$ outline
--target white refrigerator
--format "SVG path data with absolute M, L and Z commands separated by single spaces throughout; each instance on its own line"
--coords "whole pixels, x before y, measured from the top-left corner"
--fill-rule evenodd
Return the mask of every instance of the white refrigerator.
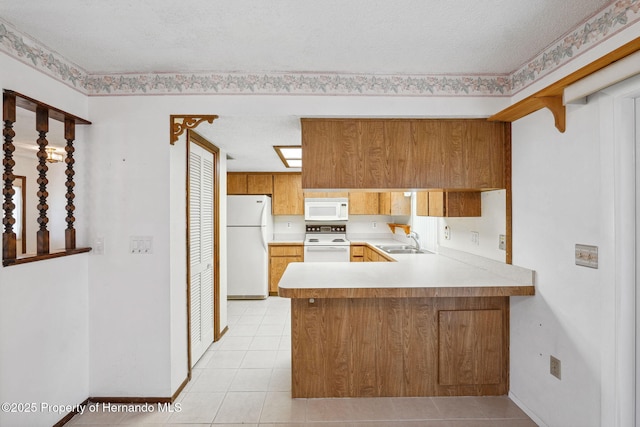
M 268 295 L 268 243 L 273 237 L 273 221 L 271 213 L 271 197 L 264 195 L 229 195 L 227 199 L 227 257 L 228 263 L 227 274 L 228 280 L 227 287 L 228 299 L 265 299 Z

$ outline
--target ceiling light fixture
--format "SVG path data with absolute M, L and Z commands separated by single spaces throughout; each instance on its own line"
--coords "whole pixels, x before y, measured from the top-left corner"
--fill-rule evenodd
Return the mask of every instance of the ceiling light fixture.
M 55 148 L 51 147 L 47 148 L 46 147 L 47 156 L 45 160 L 50 163 L 55 163 L 63 161 L 63 156 L 61 153 L 57 153 Z
M 277 153 L 281 160 L 287 168 L 302 168 L 302 150 L 301 146 L 272 146 Z

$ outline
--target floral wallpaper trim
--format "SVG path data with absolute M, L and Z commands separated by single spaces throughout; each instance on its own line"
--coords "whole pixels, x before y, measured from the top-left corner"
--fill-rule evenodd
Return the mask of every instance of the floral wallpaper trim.
M 473 75 L 469 76 L 443 75 L 366 75 L 362 74 L 278 73 L 255 74 L 251 73 L 146 74 L 92 75 L 26 35 L 22 34 L 0 18 L 0 50 L 87 95 L 186 94 L 348 95 L 418 96 L 511 96 L 616 33 L 640 20 L 640 0 L 618 0 L 595 15 L 577 28 L 569 32 L 533 59 L 509 75 Z
M 91 95 L 114 94 L 199 94 L 204 93 L 227 94 L 276 94 L 299 95 L 364 95 L 475 96 L 507 96 L 510 92 L 508 76 L 392 76 L 376 75 L 303 73 L 299 74 L 265 74 L 236 73 L 232 74 L 146 74 L 89 76 L 84 87 Z
M 28 65 L 86 94 L 85 83 L 88 74 L 81 68 L 48 49 L 39 42 L 27 36 L 20 33 L 4 21 L 0 19 L 0 50 Z
M 558 40 L 530 61 L 511 74 L 511 89 L 513 94 L 569 62 L 573 58 L 587 51 L 616 33 L 640 20 L 640 0 L 618 0 L 601 11 L 575 29 L 568 32 Z

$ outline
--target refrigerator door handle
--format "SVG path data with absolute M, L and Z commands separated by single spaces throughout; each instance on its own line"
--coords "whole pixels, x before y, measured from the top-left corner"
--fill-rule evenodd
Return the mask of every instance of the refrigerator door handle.
M 266 239 L 267 226 L 266 225 L 266 218 L 267 214 L 266 209 L 266 204 L 263 204 L 261 214 L 261 231 L 262 245 L 266 253 L 267 252 L 268 254 L 268 251 Z

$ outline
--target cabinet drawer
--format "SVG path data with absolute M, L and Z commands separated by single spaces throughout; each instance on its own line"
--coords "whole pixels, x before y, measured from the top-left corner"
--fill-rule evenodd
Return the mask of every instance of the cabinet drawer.
M 303 245 L 297 245 L 295 246 L 270 246 L 270 256 L 277 256 L 275 257 L 284 256 L 298 256 L 303 257 Z
M 351 246 L 351 256 L 359 257 L 363 257 L 364 255 L 364 246 L 363 246 L 357 245 L 359 246 Z

